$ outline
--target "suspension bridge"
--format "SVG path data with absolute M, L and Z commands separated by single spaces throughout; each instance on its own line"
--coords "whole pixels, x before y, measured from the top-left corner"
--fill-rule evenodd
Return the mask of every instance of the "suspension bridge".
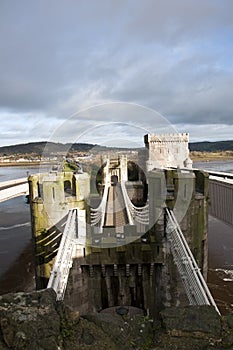
M 98 207 L 90 209 L 90 225 L 93 229 L 95 234 L 103 234 L 103 229 L 107 227 L 117 227 L 117 232 L 124 234 L 124 225 L 133 225 L 137 227 L 147 227 L 149 224 L 149 205 L 148 201 L 144 206 L 137 206 L 133 204 L 128 194 L 125 181 L 118 182 L 116 185 L 112 185 L 110 181 L 106 181 L 103 192 L 102 199 Z M 166 217 L 166 233 L 175 264 L 181 277 L 190 305 L 212 305 L 219 313 L 219 311 L 199 268 L 188 245 L 175 216 L 173 211 L 164 207 L 164 214 Z M 86 229 L 85 222 L 86 218 L 85 210 L 76 208 L 69 211 L 64 230 L 48 284 L 48 288 L 52 288 L 56 291 L 58 300 L 63 300 L 67 286 L 69 274 L 76 253 L 77 245 L 85 244 Z M 229 224 L 233 225 L 233 213 L 231 209 L 233 200 L 233 175 L 229 173 L 213 172 L 212 170 L 209 174 L 210 210 L 210 214 Z M 18 196 L 28 194 L 28 183 L 27 178 L 23 178 L 0 183 L 0 201 L 2 202 Z
M 219 314 L 217 306 L 210 292 L 202 274 L 195 260 L 172 210 L 166 208 L 163 210 L 166 217 L 166 232 L 175 264 L 180 274 L 190 305 L 212 305 Z M 91 208 L 91 226 L 95 227 L 95 232 L 99 233 L 103 233 L 103 226 L 115 226 L 119 228 L 125 224 L 134 225 L 140 224 L 145 225 L 149 225 L 149 203 L 142 207 L 136 207 L 129 198 L 124 181 L 116 186 L 105 185 L 102 200 L 98 208 Z M 69 273 L 75 254 L 76 245 L 80 244 L 79 238 L 80 210 L 77 208 L 69 211 L 67 222 L 48 284 L 48 288 L 53 288 L 57 294 L 57 300 L 63 300 L 68 280 Z
M 77 300 L 80 300 L 79 307 L 89 304 L 87 298 L 100 308 L 117 305 L 124 299 L 126 304 L 153 309 L 164 298 L 164 305 L 173 298 L 179 302 L 169 289 L 172 283 L 179 284 L 177 277 L 167 264 L 171 255 L 187 298 L 190 305 L 212 305 L 220 313 L 202 274 L 206 270 L 205 261 L 207 255 L 206 244 L 205 214 L 209 203 L 209 213 L 223 221 L 233 225 L 233 174 L 209 171 L 209 178 L 206 183 L 207 175 L 197 169 L 190 168 L 190 160 L 188 154 L 188 134 L 152 136 L 146 138 L 146 145 L 149 149 L 149 159 L 146 166 L 149 179 L 145 186 L 139 177 L 135 183 L 128 181 L 127 156 L 116 159 L 106 159 L 102 170 L 99 203 L 95 206 L 90 200 L 90 179 L 88 174 L 58 173 L 34 175 L 30 177 L 0 183 L 0 202 L 28 194 L 30 186 L 30 194 L 33 230 L 35 238 L 36 278 L 41 284 L 37 284 L 37 288 L 54 288 L 59 301 L 63 300 L 69 292 L 69 276 L 78 290 Z M 188 200 L 190 190 L 190 211 L 185 217 L 188 224 L 184 226 L 177 214 L 175 205 L 176 201 L 184 203 Z M 149 189 L 145 199 L 143 186 Z M 158 200 L 162 191 L 165 197 L 162 201 Z M 190 242 L 193 238 L 197 242 L 195 248 Z M 63 221 L 61 229 L 57 227 L 58 221 Z M 154 220 L 158 204 L 159 216 Z M 165 188 L 161 183 L 163 177 L 165 182 Z M 111 251 L 112 243 L 116 249 Z M 181 290 L 176 286 L 179 295 Z

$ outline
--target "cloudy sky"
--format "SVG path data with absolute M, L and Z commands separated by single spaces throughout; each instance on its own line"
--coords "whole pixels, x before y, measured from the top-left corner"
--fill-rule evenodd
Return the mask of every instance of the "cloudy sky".
M 169 124 L 179 132 L 189 132 L 191 141 L 233 139 L 233 0 L 66 0 L 20 0 L 1 0 L 0 5 L 0 110 L 1 134 L 0 145 L 4 145 L 52 139 L 55 131 L 57 139 L 62 141 L 70 141 L 71 130 L 76 136 L 80 134 L 88 135 L 85 130 L 110 122 L 122 122 L 116 128 L 113 124 L 101 129 L 105 132 L 101 135 L 100 128 L 81 140 L 93 142 L 97 136 L 115 135 L 121 132 L 126 136 L 134 131 L 124 129 L 124 122 L 155 132 L 160 123 L 157 112 L 153 121 L 153 109 L 165 117 Z M 121 103 L 111 103 L 111 108 L 98 109 L 88 107 L 120 101 Z M 66 127 L 66 120 L 72 120 L 72 130 Z M 126 102 L 126 109 L 122 113 L 122 102 Z

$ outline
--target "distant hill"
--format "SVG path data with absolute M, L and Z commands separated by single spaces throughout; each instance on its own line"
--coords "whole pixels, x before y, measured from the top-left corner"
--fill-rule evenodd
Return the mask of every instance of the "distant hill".
M 197 142 L 191 143 L 190 142 L 189 147 L 191 151 L 208 152 L 228 151 L 233 151 L 233 141 L 231 140 L 227 140 L 229 141 L 222 141 L 210 142 L 206 141 L 202 142 Z
M 42 155 L 44 151 L 45 146 L 49 153 L 65 152 L 67 149 L 74 150 L 84 151 L 88 151 L 94 147 L 96 146 L 93 144 L 78 143 L 76 144 L 66 144 L 49 142 L 43 141 L 45 142 L 35 142 L 24 144 L 22 144 L 7 146 L 0 147 L 0 155 L 5 155 L 26 154 L 33 154 Z
M 33 142 L 24 144 L 20 144 L 0 147 L 0 155 L 4 155 L 27 154 L 31 154 L 42 155 L 44 151 L 45 145 L 50 155 L 52 153 L 65 152 L 68 150 L 73 150 L 87 152 L 93 148 L 97 151 L 103 151 L 105 148 L 109 150 L 111 149 L 116 150 L 127 150 L 127 148 L 117 148 L 111 147 L 99 146 L 95 144 L 83 143 L 66 144 L 49 142 L 44 141 L 42 142 Z M 233 151 L 233 141 L 227 141 L 207 142 L 209 141 L 189 143 L 189 147 L 191 151 L 207 152 L 228 151 Z

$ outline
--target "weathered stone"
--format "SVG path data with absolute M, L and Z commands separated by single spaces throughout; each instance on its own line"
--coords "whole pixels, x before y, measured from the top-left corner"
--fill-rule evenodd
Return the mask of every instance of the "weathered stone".
M 94 323 L 104 331 L 112 341 L 116 344 L 117 348 L 122 350 L 139 349 L 150 349 L 150 346 L 153 342 L 153 329 L 151 321 L 143 316 L 137 315 L 133 316 L 125 315 L 122 317 L 116 314 L 98 313 L 85 316 L 86 319 Z
M 225 318 L 226 321 L 229 327 L 233 330 L 233 314 L 229 314 L 231 315 L 227 315 Z
M 221 331 L 221 319 L 219 315 L 212 306 L 191 306 L 187 307 L 168 308 L 161 312 L 162 321 L 165 328 L 168 334 L 174 336 L 190 336 L 192 333 L 192 337 L 201 338 L 211 337 L 215 339 L 220 337 Z
M 64 312 L 66 319 L 68 319 L 70 323 L 74 324 L 79 322 L 80 316 L 79 311 L 75 310 L 74 310 L 70 307 L 66 305 L 64 308 Z
M 43 291 L 28 293 L 12 293 L 2 296 L 0 303 L 0 338 L 2 338 L 6 346 L 12 349 L 19 350 L 23 349 L 25 350 L 29 349 L 38 350 L 44 349 L 53 350 L 57 350 L 58 344 L 58 339 L 60 332 L 60 318 L 56 310 L 56 304 L 55 293 L 52 289 Z
M 30 350 L 101 350 L 105 349 L 112 350 L 189 350 L 219 350 L 228 349 L 233 350 L 233 332 L 232 323 L 233 315 L 220 317 L 212 307 L 206 306 L 197 306 L 170 308 L 161 312 L 161 324 L 158 319 L 153 321 L 140 314 L 126 314 L 122 315 L 107 313 L 100 313 L 90 314 L 83 318 L 62 303 L 57 303 L 54 290 L 43 290 L 38 292 L 26 293 L 19 293 L 3 295 L 0 299 L 0 350 Z
M 3 336 L 3 338 L 7 346 L 11 347 L 13 345 L 14 333 L 14 332 L 7 318 L 1 318 L 1 322 L 0 323 Z
M 66 350 L 92 350 L 90 349 L 101 350 L 105 349 L 112 350 L 116 350 L 118 349 L 116 345 L 105 332 L 92 322 L 88 322 L 88 321 L 84 319 L 80 319 L 79 323 L 74 326 L 73 328 L 68 331 L 66 336 L 63 339 L 63 349 Z

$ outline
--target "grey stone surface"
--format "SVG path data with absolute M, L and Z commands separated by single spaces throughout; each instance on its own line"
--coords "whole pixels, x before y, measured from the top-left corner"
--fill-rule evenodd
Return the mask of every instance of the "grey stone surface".
M 139 314 L 128 314 L 121 316 L 117 314 L 103 313 L 93 313 L 81 318 L 76 310 L 76 312 L 62 303 L 57 303 L 55 294 L 53 290 L 42 290 L 37 292 L 27 293 L 13 293 L 0 296 L 0 350 L 87 350 L 91 349 L 100 350 L 186 350 L 210 350 L 233 349 L 233 342 L 232 315 L 220 317 L 213 308 L 204 306 L 165 309 L 161 313 L 161 323 L 158 318 L 154 320 Z

